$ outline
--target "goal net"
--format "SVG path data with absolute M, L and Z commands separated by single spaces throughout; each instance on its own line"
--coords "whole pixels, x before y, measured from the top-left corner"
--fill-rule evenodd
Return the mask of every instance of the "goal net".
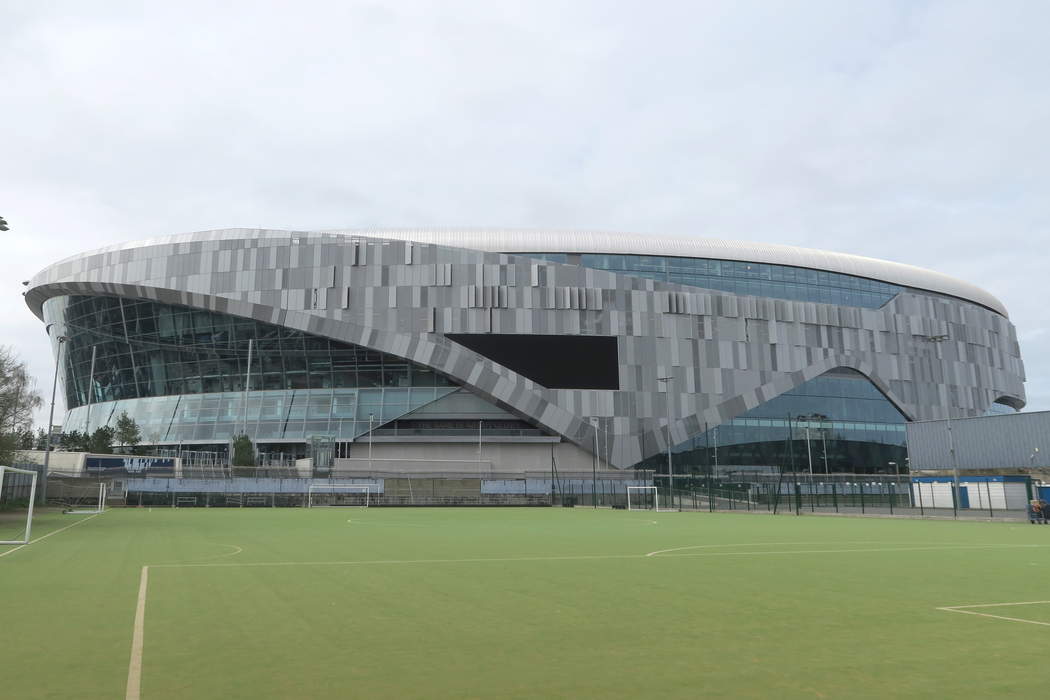
M 376 486 L 368 484 L 350 485 L 328 484 L 310 484 L 308 491 L 307 507 L 331 507 L 335 506 L 368 507 L 370 503 L 370 495 Z
M 36 471 L 0 466 L 0 545 L 23 545 L 30 543 L 33 512 L 38 476 Z
M 660 507 L 658 487 L 654 486 L 627 486 L 627 504 L 628 510 L 649 510 L 657 512 L 663 512 Z
M 79 486 L 67 487 L 62 497 L 63 512 L 67 514 L 97 514 L 105 511 L 108 488 L 106 482 L 99 482 L 97 485 L 93 484 L 85 486 Z

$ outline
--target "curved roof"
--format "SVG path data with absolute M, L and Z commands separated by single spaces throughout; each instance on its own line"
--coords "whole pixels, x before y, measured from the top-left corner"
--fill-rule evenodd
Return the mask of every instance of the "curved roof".
M 784 245 L 711 238 L 681 238 L 640 234 L 567 230 L 465 229 L 423 229 L 360 229 L 328 231 L 334 233 L 411 241 L 503 253 L 586 253 L 648 255 L 727 260 L 773 264 L 815 269 L 873 279 L 898 285 L 944 294 L 974 302 L 1008 317 L 1005 307 L 994 295 L 972 284 L 938 272 L 915 266 L 855 255 Z
M 547 229 L 461 228 L 382 228 L 291 231 L 240 228 L 216 230 L 166 236 L 118 244 L 72 256 L 68 260 L 102 252 L 131 249 L 139 246 L 200 240 L 217 240 L 250 237 L 278 238 L 290 235 L 331 234 L 399 240 L 501 253 L 590 253 L 648 255 L 727 260 L 773 264 L 815 269 L 873 279 L 906 287 L 943 294 L 973 302 L 1008 317 L 1005 307 L 995 296 L 977 286 L 942 273 L 914 266 L 855 255 L 784 245 L 711 238 L 686 238 L 626 233 Z

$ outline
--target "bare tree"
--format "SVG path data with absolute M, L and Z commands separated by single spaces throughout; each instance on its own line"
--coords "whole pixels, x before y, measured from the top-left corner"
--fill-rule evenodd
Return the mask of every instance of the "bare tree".
M 0 463 L 9 464 L 22 443 L 22 435 L 32 429 L 34 413 L 43 405 L 43 400 L 35 387 L 35 382 L 26 365 L 12 348 L 0 345 Z

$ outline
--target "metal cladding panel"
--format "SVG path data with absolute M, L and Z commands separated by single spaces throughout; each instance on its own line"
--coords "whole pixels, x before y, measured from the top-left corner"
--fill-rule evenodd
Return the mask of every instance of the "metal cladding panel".
M 1006 308 L 994 295 L 972 284 L 938 272 L 910 265 L 849 254 L 783 245 L 712 238 L 680 238 L 630 233 L 568 230 L 467 229 L 375 229 L 302 232 L 244 229 L 230 229 L 163 237 L 114 245 L 61 261 L 59 265 L 89 256 L 100 256 L 110 253 L 124 254 L 139 247 L 156 244 L 182 244 L 207 235 L 210 245 L 253 237 L 263 247 L 290 235 L 304 239 L 322 234 L 337 243 L 339 238 L 348 238 L 360 245 L 349 265 L 367 265 L 369 239 L 410 242 L 409 247 L 399 248 L 402 262 L 419 258 L 412 250 L 412 244 L 427 244 L 492 253 L 582 253 L 647 255 L 715 259 L 783 265 L 841 273 L 944 294 L 973 302 L 1008 317 Z M 297 258 L 293 265 L 310 264 Z
M 956 466 L 961 470 L 1050 468 L 1050 412 L 1033 412 L 951 420 L 951 439 L 954 443 Z M 910 466 L 914 469 L 951 469 L 953 465 L 950 449 L 948 422 L 944 420 L 909 423 L 906 427 Z
M 589 451 L 595 434 L 590 418 L 613 419 L 617 430 L 611 445 L 611 463 L 624 468 L 664 449 L 668 402 L 656 378 L 670 375 L 675 438 L 693 434 L 701 424 L 719 425 L 753 406 L 834 368 L 847 366 L 864 374 L 910 419 L 941 419 L 950 408 L 953 417 L 981 415 L 1000 396 L 1024 405 L 1023 369 L 1013 327 L 1003 315 L 967 301 L 903 292 L 879 310 L 747 297 L 491 251 L 532 240 L 535 249 L 591 246 L 617 252 L 612 243 L 623 239 L 512 232 L 447 232 L 429 237 L 401 231 L 382 241 L 362 232 L 350 234 L 239 229 L 188 234 L 115 247 L 70 258 L 35 275 L 26 293 L 27 304 L 39 316 L 45 299 L 70 294 L 107 294 L 192 306 L 283 325 L 422 362 L 519 416 L 554 431 Z M 614 336 L 620 389 L 547 388 L 445 337 L 458 333 L 483 333 Z M 630 251 L 728 258 L 745 252 L 740 244 L 683 242 L 650 246 L 635 239 Z M 777 263 L 818 267 L 818 252 L 776 248 Z M 844 271 L 929 289 L 931 285 L 891 277 L 905 267 L 883 262 L 889 268 Z M 932 345 L 923 336 L 948 333 L 955 342 Z M 475 251 L 461 246 L 478 240 Z

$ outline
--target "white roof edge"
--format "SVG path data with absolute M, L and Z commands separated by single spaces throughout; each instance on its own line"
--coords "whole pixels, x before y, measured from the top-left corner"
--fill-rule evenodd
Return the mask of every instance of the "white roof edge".
M 701 237 L 691 238 L 580 230 L 485 228 L 372 228 L 299 231 L 239 228 L 172 235 L 119 244 L 83 253 L 72 258 L 154 244 L 237 238 L 249 234 L 259 237 L 274 238 L 290 235 L 331 234 L 407 241 L 501 253 L 588 253 L 645 255 L 718 259 L 783 265 L 841 273 L 943 294 L 974 302 L 1008 317 L 1008 312 L 1000 300 L 982 288 L 942 273 L 910 265 L 855 255 L 786 245 Z

